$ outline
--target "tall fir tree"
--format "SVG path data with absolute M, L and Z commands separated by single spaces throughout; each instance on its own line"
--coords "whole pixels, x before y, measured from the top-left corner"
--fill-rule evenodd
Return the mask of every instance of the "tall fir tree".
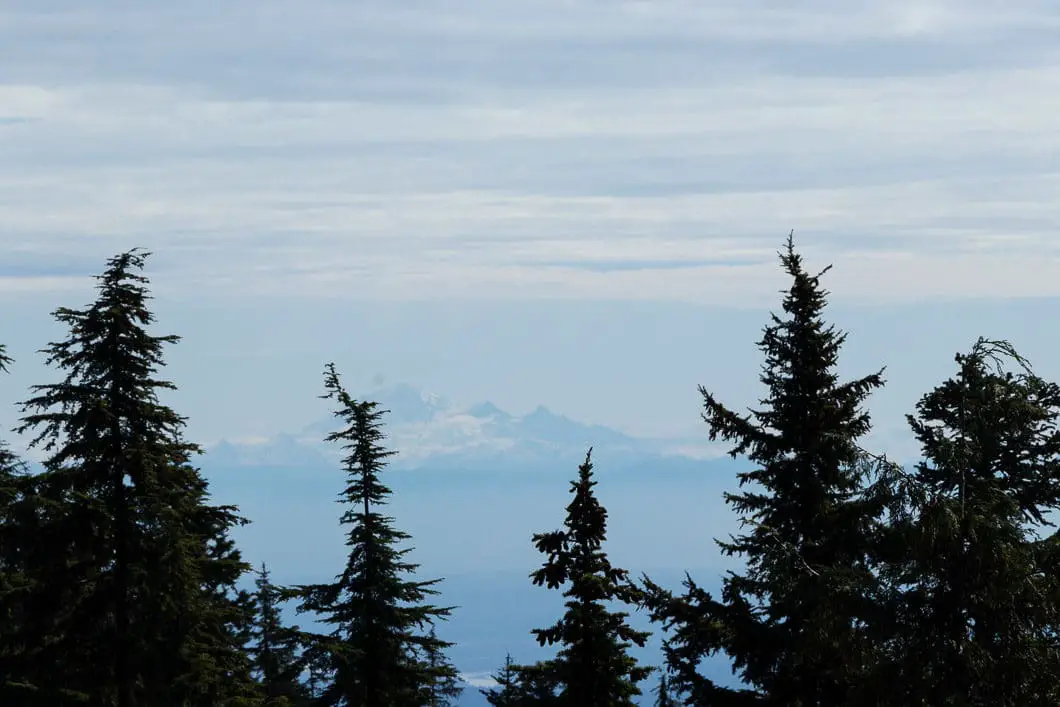
M 449 644 L 425 632 L 435 621 L 449 617 L 452 608 L 425 603 L 428 597 L 439 593 L 434 587 L 440 580 L 419 581 L 408 578 L 419 566 L 404 559 L 410 548 L 398 549 L 410 536 L 394 527 L 394 519 L 379 512 L 392 492 L 379 478 L 393 453 L 383 447 L 382 415 L 375 402 L 354 400 L 344 389 L 332 363 L 325 368 L 325 398 L 337 402 L 335 414 L 345 426 L 325 439 L 339 444 L 348 452 L 342 463 L 348 479 L 339 501 L 347 506 L 340 523 L 347 527 L 348 561 L 333 583 L 296 586 L 284 595 L 300 600 L 299 612 L 313 612 L 333 628 L 329 634 L 307 634 L 309 656 L 331 677 L 314 703 L 329 707 L 410 707 L 424 705 L 424 691 L 448 677 L 456 678 L 456 670 L 440 657 Z M 422 658 L 434 651 L 435 666 Z
M 958 373 L 921 398 L 909 422 L 922 450 L 923 459 L 909 475 L 897 468 L 883 486 L 895 511 L 883 537 L 884 575 L 891 589 L 893 618 L 883 635 L 887 649 L 875 682 L 879 704 L 910 706 L 1042 706 L 1060 704 L 1060 654 L 1057 631 L 1060 626 L 1060 585 L 1056 533 L 1046 535 L 1050 513 L 1060 507 L 1060 387 L 1037 376 L 1009 344 L 980 339 L 968 354 L 957 355 Z
M 779 259 L 792 282 L 783 301 L 784 319 L 774 314 L 758 346 L 765 356 L 761 379 L 768 392 L 759 409 L 745 416 L 729 410 L 701 386 L 710 438 L 732 442 L 731 457 L 745 455 L 757 468 L 739 475 L 739 484 L 752 488 L 725 498 L 751 532 L 718 543 L 725 554 L 746 560 L 746 572 L 728 572 L 719 601 L 686 576 L 685 592 L 677 597 L 646 578 L 646 604 L 671 633 L 664 646 L 673 686 L 689 705 L 772 705 L 788 707 L 827 707 L 852 703 L 867 665 L 872 662 L 872 645 L 866 631 L 876 584 L 870 564 L 874 533 L 882 510 L 862 493 L 868 484 L 858 442 L 870 429 L 869 417 L 862 406 L 870 392 L 882 385 L 882 372 L 841 384 L 835 371 L 845 336 L 822 320 L 828 294 L 820 287 L 821 274 L 807 273 L 790 235 Z M 698 672 L 702 659 L 719 652 L 728 655 L 747 689 L 731 689 L 718 685 Z
M 576 480 L 571 483 L 572 500 L 568 506 L 563 529 L 534 535 L 533 543 L 547 558 L 542 567 L 530 574 L 534 584 L 556 589 L 565 585 L 566 612 L 552 627 L 532 630 L 541 645 L 561 644 L 562 648 L 554 659 L 538 665 L 538 670 L 551 677 L 559 689 L 556 705 L 576 707 L 612 707 L 635 704 L 634 698 L 641 694 L 638 684 L 650 674 L 651 668 L 641 666 L 627 651 L 632 645 L 643 646 L 650 634 L 632 629 L 627 623 L 628 613 L 608 610 L 606 602 L 630 600 L 628 572 L 612 566 L 602 546 L 606 539 L 607 512 L 595 496 L 590 448 Z M 522 669 L 522 678 L 528 679 L 533 673 Z
M 239 603 L 236 583 L 247 569 L 227 534 L 242 521 L 234 507 L 209 505 L 208 486 L 190 460 L 200 449 L 182 438 L 185 419 L 159 401 L 158 393 L 176 386 L 154 376 L 163 364 L 163 347 L 179 340 L 177 336 L 153 336 L 146 331 L 154 318 L 148 307 L 147 279 L 140 274 L 148 254 L 135 249 L 112 258 L 99 280 L 97 301 L 82 310 L 59 308 L 53 316 L 69 328 L 69 337 L 44 349 L 48 364 L 67 373 L 61 383 L 34 386 L 18 432 L 36 431 L 31 444 L 47 453 L 43 471 L 33 477 L 27 502 L 34 510 L 36 539 L 25 561 L 32 592 L 19 638 L 24 655 L 32 661 L 33 704 L 60 705 L 83 703 L 127 707 L 169 704 L 196 706 L 250 704 L 252 685 L 239 633 L 248 617 Z
M 301 644 L 299 627 L 285 625 L 281 615 L 282 596 L 280 588 L 273 584 L 268 567 L 263 563 L 257 574 L 253 599 L 255 619 L 250 632 L 251 645 L 249 649 L 253 674 L 257 680 L 264 698 L 263 707 L 298 707 L 308 704 L 309 696 L 308 690 L 301 680 L 304 667 L 300 654 Z

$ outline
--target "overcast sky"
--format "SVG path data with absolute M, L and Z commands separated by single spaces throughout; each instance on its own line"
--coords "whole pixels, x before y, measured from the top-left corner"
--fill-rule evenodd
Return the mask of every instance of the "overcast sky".
M 0 10 L 0 327 L 19 365 L 3 385 L 4 401 L 22 399 L 27 385 L 51 380 L 33 352 L 62 333 L 47 321 L 53 307 L 85 305 L 106 257 L 135 245 L 148 247 L 161 332 L 186 337 L 170 354 L 177 405 L 201 441 L 299 428 L 324 414 L 320 369 L 330 359 L 355 383 L 377 376 L 421 384 L 462 403 L 487 398 L 518 413 L 541 403 L 572 416 L 644 434 L 680 432 L 697 427 L 697 383 L 715 388 L 737 408 L 758 399 L 756 339 L 782 284 L 774 254 L 791 228 L 811 267 L 836 266 L 827 278 L 837 321 L 851 332 L 846 368 L 859 375 L 888 364 L 890 385 L 873 403 L 884 445 L 898 445 L 903 414 L 978 335 L 1011 336 L 1043 373 L 1060 375 L 1054 320 L 1060 275 L 1060 2 L 990 1 L 541 0 L 369 1 L 188 0 L 181 2 L 4 0 Z M 6 404 L 0 418 L 8 427 L 16 413 Z

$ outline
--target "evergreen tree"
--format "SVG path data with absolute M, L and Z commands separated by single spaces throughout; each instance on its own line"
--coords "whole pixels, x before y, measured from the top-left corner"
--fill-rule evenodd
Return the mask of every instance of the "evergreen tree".
M 1060 644 L 1055 630 L 1060 626 L 1057 535 L 1039 539 L 1049 523 L 1046 516 L 1060 505 L 1060 387 L 1038 377 L 1009 344 L 980 339 L 969 354 L 956 356 L 959 372 L 922 398 L 908 421 L 922 448 L 923 459 L 908 476 L 897 469 L 888 481 L 891 501 L 900 503 L 883 538 L 884 574 L 892 589 L 894 619 L 885 635 L 888 654 L 876 683 L 881 704 L 898 705 L 1024 706 L 1060 704 Z M 1014 373 L 1004 365 L 1012 360 L 1021 368 Z
M 391 492 L 379 477 L 392 453 L 382 447 L 382 414 L 374 402 L 356 401 L 344 390 L 332 363 L 325 371 L 326 399 L 334 399 L 338 405 L 335 414 L 346 427 L 327 436 L 326 441 L 339 442 L 348 453 L 342 463 L 349 479 L 339 501 L 348 506 L 340 521 L 349 528 L 346 545 L 350 548 L 347 565 L 333 583 L 298 586 L 285 595 L 300 599 L 299 612 L 314 612 L 334 628 L 329 634 L 309 634 L 309 655 L 333 677 L 316 700 L 317 705 L 351 707 L 404 707 L 423 704 L 423 692 L 447 676 L 456 677 L 456 671 L 445 663 L 432 668 L 421 659 L 429 651 L 441 651 L 450 644 L 423 633 L 423 629 L 450 614 L 451 608 L 424 603 L 427 597 L 439 593 L 433 586 L 442 580 L 419 581 L 403 578 L 419 567 L 403 559 L 410 550 L 397 547 L 411 536 L 393 527 L 393 519 L 379 512 Z
M 14 634 L 15 609 L 11 603 L 16 585 L 20 583 L 21 572 L 17 558 L 18 547 L 15 532 L 17 528 L 14 516 L 16 505 L 20 495 L 19 488 L 23 467 L 16 456 L 9 448 L 5 442 L 0 441 L 0 641 Z M 13 360 L 6 355 L 6 347 L 0 343 L 0 372 L 6 372 Z M 0 678 L 4 678 L 10 671 L 4 669 L 4 663 L 0 662 Z M 0 657 L 7 655 L 4 645 L 0 643 Z
M 506 656 L 504 667 L 493 676 L 498 685 L 493 688 L 480 690 L 489 704 L 495 707 L 558 707 L 561 703 L 559 693 L 561 687 L 555 660 L 543 661 L 530 665 L 517 665 L 513 663 L 510 654 Z
M 677 703 L 670 690 L 667 678 L 666 672 L 661 670 L 658 683 L 656 687 L 653 691 L 656 695 L 656 699 L 654 703 L 654 707 L 677 707 Z
M 305 684 L 309 699 L 309 704 L 315 704 L 315 700 L 323 695 L 324 688 L 334 680 L 334 673 L 330 667 L 327 655 L 320 651 L 304 650 L 302 658 L 306 666 L 306 680 Z M 303 648 L 306 642 L 303 638 Z
M 290 627 L 284 625 L 280 611 L 282 601 L 280 589 L 273 584 L 267 566 L 263 563 L 257 574 L 253 600 L 255 611 L 255 621 L 250 633 L 252 643 L 249 650 L 253 672 L 264 695 L 266 707 L 294 707 L 308 703 L 308 689 L 300 682 L 303 666 L 300 656 L 300 639 L 298 626 Z
M 693 705 L 774 705 L 788 707 L 823 707 L 852 703 L 866 665 L 874 659 L 866 630 L 875 588 L 870 562 L 873 534 L 882 509 L 862 493 L 868 484 L 857 441 L 871 429 L 868 415 L 861 407 L 872 390 L 882 385 L 881 372 L 842 384 L 834 371 L 845 336 L 821 319 L 828 293 L 820 287 L 820 276 L 807 273 L 790 235 L 779 258 L 792 283 L 783 302 L 784 319 L 774 314 L 759 345 L 765 356 L 761 380 L 768 392 L 760 408 L 745 416 L 732 412 L 701 386 L 710 438 L 732 442 L 731 456 L 746 455 L 757 467 L 739 475 L 740 485 L 752 488 L 725 498 L 752 531 L 719 544 L 725 554 L 746 559 L 746 573 L 729 572 L 718 601 L 687 576 L 683 595 L 676 597 L 645 578 L 645 602 L 672 633 L 664 647 L 674 686 Z M 748 689 L 734 690 L 720 687 L 697 671 L 701 660 L 719 651 L 727 654 Z
M 519 677 L 517 667 L 513 662 L 509 652 L 505 658 L 504 666 L 492 676 L 497 685 L 493 688 L 478 690 L 486 699 L 488 703 L 494 707 L 512 707 L 516 705 L 517 692 L 519 685 Z
M 45 348 L 47 363 L 67 373 L 62 383 L 33 386 L 34 397 L 22 404 L 25 415 L 17 431 L 35 430 L 31 445 L 48 453 L 43 472 L 33 477 L 26 504 L 33 509 L 35 540 L 24 563 L 32 588 L 18 639 L 32 663 L 36 703 L 50 705 L 81 703 L 126 707 L 177 704 L 190 706 L 250 704 L 249 664 L 237 637 L 247 617 L 237 599 L 236 582 L 247 569 L 227 534 L 243 521 L 232 507 L 209 505 L 207 484 L 190 462 L 199 449 L 182 438 L 185 420 L 159 401 L 157 393 L 176 387 L 154 376 L 163 363 L 162 348 L 179 340 L 176 336 L 151 336 L 146 329 L 153 321 L 145 278 L 133 271 L 142 269 L 148 254 L 133 250 L 111 259 L 99 281 L 97 301 L 83 310 L 60 308 L 53 316 L 69 328 L 69 338 Z
M 424 659 L 424 667 L 429 671 L 430 681 L 424 690 L 425 704 L 431 707 L 448 707 L 454 704 L 454 700 L 462 694 L 463 688 L 459 682 L 455 668 L 450 664 L 441 651 L 442 646 L 447 645 L 438 640 L 434 626 L 431 626 L 428 636 L 429 641 L 423 649 Z
M 28 672 L 24 652 L 20 649 L 18 638 L 21 633 L 22 607 L 28 586 L 23 559 L 25 546 L 32 538 L 27 533 L 31 528 L 25 516 L 26 507 L 23 503 L 27 473 L 25 464 L 0 440 L 0 704 L 18 704 L 25 696 L 22 690 L 29 686 L 25 684 Z M 5 346 L 0 344 L 0 372 L 5 372 L 13 360 L 7 356 Z
M 558 643 L 563 646 L 554 660 L 539 666 L 561 688 L 557 704 L 584 707 L 633 705 L 635 696 L 641 694 L 637 684 L 651 673 L 651 668 L 641 667 L 626 651 L 631 645 L 644 646 L 649 633 L 633 630 L 627 622 L 628 613 L 608 611 L 604 602 L 629 600 L 627 571 L 612 567 L 602 547 L 606 535 L 607 513 L 595 496 L 590 449 L 575 481 L 571 483 L 572 502 L 568 505 L 564 529 L 532 536 L 535 547 L 548 558 L 542 567 L 531 574 L 534 584 L 554 589 L 569 584 L 564 592 L 566 612 L 552 627 L 532 631 L 541 645 Z
M 520 707 L 560 707 L 565 704 L 569 704 L 562 694 L 564 676 L 561 670 L 562 666 L 559 659 L 552 659 L 518 667 L 517 699 L 512 703 Z

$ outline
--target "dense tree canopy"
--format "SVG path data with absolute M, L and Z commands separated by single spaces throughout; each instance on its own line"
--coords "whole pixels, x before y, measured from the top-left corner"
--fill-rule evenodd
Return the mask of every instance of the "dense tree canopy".
M 28 471 L 24 464 L 5 442 L 0 441 L 0 703 L 7 704 L 25 698 L 26 680 L 31 669 L 19 640 L 29 586 L 25 573 L 24 558 L 26 549 L 32 544 L 32 525 L 24 499 Z M 6 372 L 12 360 L 6 353 L 5 347 L 0 343 L 0 372 Z
M 523 664 L 507 656 L 485 698 L 494 707 L 615 707 L 634 704 L 771 707 L 1050 707 L 1060 703 L 1060 535 L 1050 521 L 1060 505 L 1060 386 L 1039 376 L 1008 342 L 981 339 L 956 359 L 956 372 L 921 398 L 907 421 L 921 451 L 919 462 L 903 467 L 864 447 L 870 425 L 866 401 L 883 383 L 881 372 L 844 382 L 837 373 L 845 335 L 824 320 L 828 295 L 789 239 L 779 257 L 790 284 L 761 338 L 763 399 L 748 414 L 738 414 L 701 386 L 707 432 L 753 467 L 738 475 L 740 489 L 724 496 L 744 531 L 717 544 L 738 563 L 715 597 L 687 574 L 683 590 L 670 590 L 647 578 L 636 584 L 604 552 L 609 515 L 596 496 L 591 447 L 573 480 L 562 529 L 531 535 L 545 561 L 529 574 L 535 585 L 563 591 L 563 611 L 554 624 L 529 631 L 549 658 Z M 27 436 L 17 454 L 0 439 L 0 705 L 22 707 L 430 707 L 460 704 L 464 686 L 437 631 L 453 609 L 436 602 L 440 579 L 420 579 L 397 521 L 383 512 L 392 493 L 383 480 L 393 451 L 384 447 L 383 409 L 347 394 L 333 364 L 325 368 L 325 398 L 333 401 L 340 428 L 325 438 L 341 447 L 346 561 L 332 582 L 276 587 L 265 564 L 254 579 L 232 535 L 245 522 L 236 507 L 213 503 L 206 480 L 193 463 L 200 449 L 184 437 L 186 420 L 163 402 L 175 385 L 163 379 L 164 349 L 179 337 L 154 335 L 144 251 L 131 250 L 109 259 L 92 304 L 53 312 L 68 334 L 41 351 L 60 381 L 32 387 L 15 433 Z M 650 634 L 632 627 L 629 604 L 641 604 L 662 631 L 665 665 L 651 694 L 644 684 L 652 671 L 635 656 Z M 708 679 L 703 660 L 726 656 L 740 684 L 735 687 Z M 291 599 L 320 629 L 285 625 L 280 608 Z M 0 373 L 13 363 L 0 343 Z M 682 532 L 682 517 L 671 517 L 672 533 Z
M 263 707 L 300 707 L 309 703 L 309 689 L 302 679 L 304 667 L 301 657 L 301 637 L 298 627 L 285 625 L 281 616 L 282 590 L 273 584 L 268 567 L 263 563 L 257 574 L 253 598 L 254 620 L 250 630 L 248 652 L 251 659 L 251 667 L 264 700 Z
M 1050 524 L 1046 516 L 1060 506 L 1060 387 L 1038 377 L 1008 343 L 979 340 L 969 354 L 957 355 L 958 373 L 923 397 L 908 421 L 922 448 L 923 461 L 889 485 L 890 503 L 903 505 L 886 529 L 881 550 L 892 599 L 883 635 L 887 658 L 879 662 L 878 694 L 893 705 L 1048 705 L 1060 701 L 1057 654 L 1058 580 L 1055 534 L 1044 534 Z

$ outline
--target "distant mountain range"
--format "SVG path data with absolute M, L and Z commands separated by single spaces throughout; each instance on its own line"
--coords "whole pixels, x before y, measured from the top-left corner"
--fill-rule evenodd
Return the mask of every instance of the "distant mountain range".
M 724 448 L 707 443 L 706 431 L 698 438 L 644 439 L 603 426 L 578 422 L 541 406 L 524 415 L 514 415 L 487 401 L 459 408 L 444 398 L 404 383 L 359 394 L 390 412 L 383 418 L 387 447 L 396 451 L 387 482 L 394 491 L 389 507 L 412 537 L 425 576 L 446 576 L 445 600 L 462 607 L 444 627 L 447 639 L 456 641 L 451 656 L 467 680 L 460 707 L 480 707 L 487 702 L 478 692 L 510 648 L 519 659 L 544 658 L 549 651 L 538 647 L 528 629 L 552 621 L 561 608 L 560 594 L 535 587 L 525 577 L 539 559 L 529 540 L 532 532 L 549 529 L 562 520 L 572 478 L 590 445 L 601 486 L 598 492 L 610 510 L 610 546 L 633 567 L 686 568 L 686 561 L 713 562 L 718 553 L 709 538 L 729 532 L 721 491 L 733 487 L 740 464 L 724 456 Z M 263 438 L 223 440 L 209 449 L 200 463 L 218 501 L 236 504 L 254 522 L 236 534 L 246 557 L 254 563 L 268 560 L 278 581 L 323 580 L 343 564 L 347 550 L 342 543 L 335 500 L 343 485 L 339 462 L 342 449 L 323 440 L 341 424 L 330 414 L 298 431 Z M 643 659 L 658 662 L 657 643 L 640 651 Z M 681 518 L 680 533 L 672 534 L 673 518 Z
M 455 407 L 445 398 L 402 383 L 363 393 L 362 399 L 377 401 L 388 413 L 384 418 L 387 446 L 398 452 L 391 463 L 395 469 L 441 468 L 485 471 L 503 465 L 506 473 L 537 468 L 581 457 L 591 445 L 594 449 L 594 458 L 611 464 L 634 465 L 659 456 L 704 459 L 718 457 L 725 450 L 707 443 L 705 438 L 638 439 L 608 427 L 577 422 L 540 406 L 524 416 L 515 416 L 486 401 L 464 408 Z M 338 428 L 336 418 L 327 416 L 295 433 L 283 433 L 267 438 L 224 440 L 207 450 L 207 464 L 212 467 L 307 467 L 334 466 L 341 454 L 337 446 L 323 442 L 326 435 Z
M 388 507 L 412 538 L 413 556 L 425 577 L 444 577 L 442 601 L 458 607 L 439 635 L 456 643 L 449 653 L 467 681 L 460 707 L 481 707 L 487 703 L 477 690 L 500 665 L 509 649 L 518 662 L 546 658 L 552 649 L 539 647 L 529 630 L 553 622 L 563 608 L 560 593 L 531 585 L 527 573 L 542 561 L 531 542 L 532 533 L 559 527 L 569 498 L 569 481 L 591 445 L 599 486 L 597 491 L 609 514 L 608 552 L 616 563 L 635 572 L 648 570 L 665 585 L 678 590 L 686 569 L 711 587 L 731 561 L 722 557 L 712 539 L 738 531 L 738 519 L 724 501 L 723 493 L 738 488 L 737 473 L 749 467 L 746 459 L 728 459 L 723 446 L 709 444 L 705 424 L 699 437 L 645 440 L 607 427 L 579 422 L 540 406 L 525 415 L 513 415 L 486 401 L 464 408 L 405 383 L 360 393 L 360 398 L 377 401 L 388 413 L 384 418 L 385 446 L 396 451 L 386 483 L 395 491 Z M 341 449 L 323 439 L 340 426 L 336 417 L 326 415 L 301 430 L 263 438 L 221 440 L 198 461 L 218 502 L 235 504 L 251 522 L 233 533 L 250 564 L 268 562 L 278 584 L 328 580 L 345 564 L 347 552 L 336 499 L 344 484 L 339 464 Z M 713 657 L 703 668 L 723 685 L 733 680 L 726 660 Z M 649 665 L 661 662 L 658 626 L 649 645 L 634 652 Z M 288 618 L 305 626 L 309 618 L 286 607 Z M 636 612 L 638 628 L 649 628 L 646 616 Z

